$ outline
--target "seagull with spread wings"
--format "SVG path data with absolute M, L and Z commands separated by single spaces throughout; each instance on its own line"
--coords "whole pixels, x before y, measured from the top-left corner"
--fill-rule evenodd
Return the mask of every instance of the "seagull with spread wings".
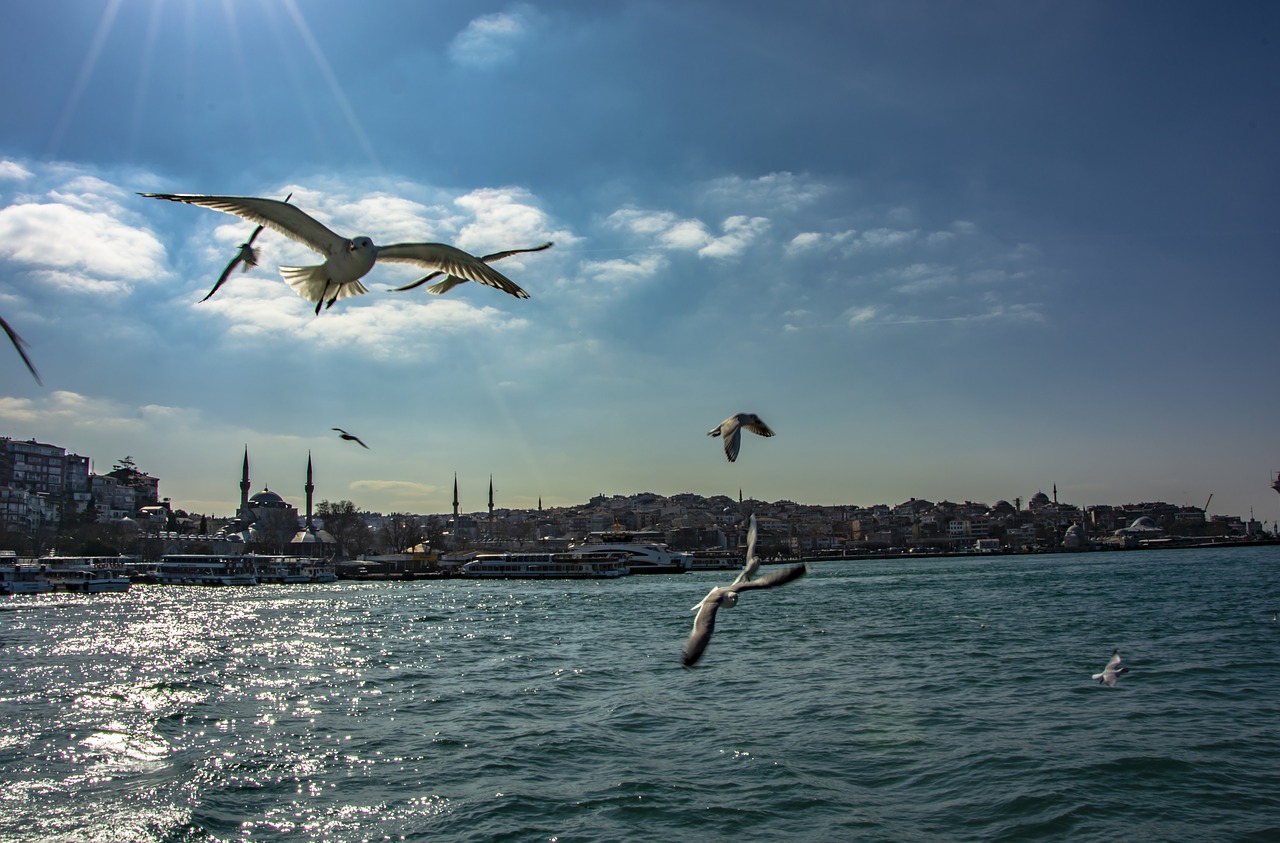
M 331 428 L 340 434 L 340 438 L 347 441 L 353 441 L 365 448 L 368 449 L 368 447 L 360 438 L 353 434 L 351 434 L 340 428 Z
M 6 334 L 28 369 L 38 384 L 42 385 L 42 381 L 37 371 L 25 350 L 26 343 L 7 322 L 0 316 L 0 326 Z
M 272 229 L 308 247 L 325 258 L 323 264 L 306 266 L 281 266 L 281 274 L 299 296 L 316 303 L 316 313 L 340 300 L 369 292 L 360 281 L 378 261 L 411 263 L 496 288 L 518 298 L 529 298 L 528 293 L 480 259 L 451 245 L 439 243 L 401 243 L 377 247 L 369 237 L 346 238 L 337 234 L 292 204 L 272 199 L 249 197 L 142 193 L 144 197 L 191 204 L 235 215 Z
M 1092 679 L 1097 681 L 1100 685 L 1104 683 L 1110 687 L 1116 687 L 1119 675 L 1129 672 L 1128 667 L 1119 667 L 1122 660 L 1118 649 L 1116 649 L 1102 672 L 1092 675 Z
M 741 439 L 741 430 L 745 429 L 764 437 L 771 437 L 776 435 L 759 416 L 753 413 L 739 413 L 726 419 L 716 427 L 708 431 L 708 436 L 717 437 L 722 437 L 726 456 L 730 462 L 735 462 L 739 452 Z
M 754 555 L 755 519 L 753 514 L 748 535 L 748 547 L 744 568 L 730 586 L 712 588 L 699 604 L 692 608 L 697 611 L 692 630 L 683 648 L 682 661 L 685 667 L 693 667 L 704 653 L 714 630 L 717 611 L 722 608 L 732 608 L 736 606 L 740 592 L 755 589 L 768 589 L 788 583 L 806 574 L 808 568 L 803 564 L 774 571 L 754 579 L 750 578 L 758 568 L 759 562 Z
M 266 226 L 259 223 L 246 242 L 241 244 L 236 255 L 228 264 L 211 290 L 200 302 L 206 301 L 213 296 L 229 277 L 237 265 L 241 265 L 242 271 L 246 272 L 258 265 L 258 251 L 252 246 L 256 239 Z M 292 192 L 285 199 L 286 204 L 291 198 Z

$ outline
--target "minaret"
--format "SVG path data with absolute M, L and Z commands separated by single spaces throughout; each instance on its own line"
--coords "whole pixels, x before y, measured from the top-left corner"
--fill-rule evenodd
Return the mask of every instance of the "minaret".
M 488 509 L 489 531 L 490 538 L 494 538 L 494 511 L 493 482 L 492 475 L 490 475 L 489 484 Z
M 458 485 L 456 471 L 453 486 L 453 517 L 456 523 L 459 516 L 459 506 Z
M 306 515 L 305 528 L 308 532 L 313 530 L 312 513 L 313 493 L 314 489 L 313 478 L 312 458 L 309 450 L 308 457 L 305 491 L 306 497 Z
M 240 507 L 238 515 L 242 517 L 247 514 L 250 488 L 249 465 L 247 453 L 247 445 L 246 443 L 244 454 L 242 472 L 242 478 L 240 483 L 241 497 Z

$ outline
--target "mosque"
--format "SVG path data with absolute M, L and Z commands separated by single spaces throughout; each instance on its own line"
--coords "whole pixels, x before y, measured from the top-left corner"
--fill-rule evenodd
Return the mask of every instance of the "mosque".
M 291 556 L 311 558 L 332 558 L 338 551 L 337 542 L 331 534 L 315 526 L 313 519 L 313 468 L 310 452 L 308 456 L 305 489 L 306 501 L 305 519 L 300 530 L 298 509 L 264 486 L 264 490 L 250 497 L 250 481 L 247 445 L 244 453 L 240 486 L 240 505 L 235 519 L 225 527 L 225 538 L 242 542 L 246 551 L 287 554 Z

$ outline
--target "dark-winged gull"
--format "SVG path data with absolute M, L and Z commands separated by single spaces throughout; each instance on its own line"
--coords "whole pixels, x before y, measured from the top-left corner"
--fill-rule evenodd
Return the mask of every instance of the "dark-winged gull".
M 241 244 L 236 255 L 228 264 L 211 290 L 200 302 L 208 301 L 226 281 L 238 264 L 242 266 L 242 271 L 246 272 L 250 269 L 257 266 L 258 258 L 257 250 L 253 246 L 254 241 L 264 229 L 265 225 L 259 224 L 254 230 L 246 242 Z M 292 192 L 283 201 L 288 202 L 291 198 Z
M 506 258 L 516 254 L 542 251 L 552 247 L 555 243 L 550 241 L 535 247 L 512 249 L 481 256 L 480 260 L 487 263 Z M 439 295 L 470 279 L 449 274 L 444 280 L 427 288 L 427 292 Z M 397 292 L 411 290 L 443 274 L 443 271 L 436 271 L 409 284 L 393 289 Z
M 337 431 L 340 435 L 341 440 L 353 441 L 368 449 L 368 446 L 359 438 L 353 434 L 351 434 L 340 428 L 335 427 L 331 430 Z
M 24 347 L 26 343 L 7 322 L 0 316 L 0 326 L 6 334 L 28 369 L 37 383 L 42 385 L 42 381 L 35 367 L 26 352 Z
M 687 667 L 693 667 L 703 654 L 713 633 L 717 611 L 721 608 L 731 608 L 736 606 L 741 591 L 772 588 L 792 581 L 806 574 L 808 568 L 802 564 L 774 571 L 755 579 L 744 579 L 743 575 L 759 566 L 752 553 L 751 540 L 752 536 L 749 532 L 747 557 L 743 570 L 730 586 L 712 588 L 699 604 L 692 608 L 697 611 L 692 630 L 683 648 L 682 663 Z
M 339 300 L 369 292 L 360 281 L 378 261 L 412 263 L 499 289 L 519 298 L 529 298 L 528 293 L 478 258 L 458 248 L 443 243 L 405 243 L 377 246 L 366 235 L 349 239 L 335 233 L 297 207 L 278 200 L 250 197 L 142 193 L 147 197 L 201 206 L 236 215 L 274 230 L 310 248 L 326 259 L 321 265 L 280 267 L 281 274 L 298 295 L 316 303 L 316 313 Z
M 764 437 L 771 437 L 776 434 L 754 413 L 739 413 L 728 418 L 708 432 L 708 436 L 714 437 L 718 436 L 723 437 L 724 451 L 730 463 L 736 461 L 740 448 L 741 430 L 745 429 Z
M 1104 683 L 1111 687 L 1116 686 L 1119 675 L 1129 672 L 1128 667 L 1117 667 L 1121 662 L 1121 657 L 1118 649 L 1116 649 L 1102 672 L 1092 675 L 1092 679 L 1097 681 L 1100 684 Z

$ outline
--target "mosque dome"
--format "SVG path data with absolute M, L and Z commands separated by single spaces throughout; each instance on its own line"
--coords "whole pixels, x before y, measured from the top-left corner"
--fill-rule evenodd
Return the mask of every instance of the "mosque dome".
M 264 488 L 264 491 L 256 494 L 249 498 L 250 506 L 256 508 L 286 508 L 289 506 L 280 495 Z
M 1032 509 L 1047 506 L 1051 503 L 1050 498 L 1044 492 L 1037 492 L 1029 501 L 1028 506 Z

